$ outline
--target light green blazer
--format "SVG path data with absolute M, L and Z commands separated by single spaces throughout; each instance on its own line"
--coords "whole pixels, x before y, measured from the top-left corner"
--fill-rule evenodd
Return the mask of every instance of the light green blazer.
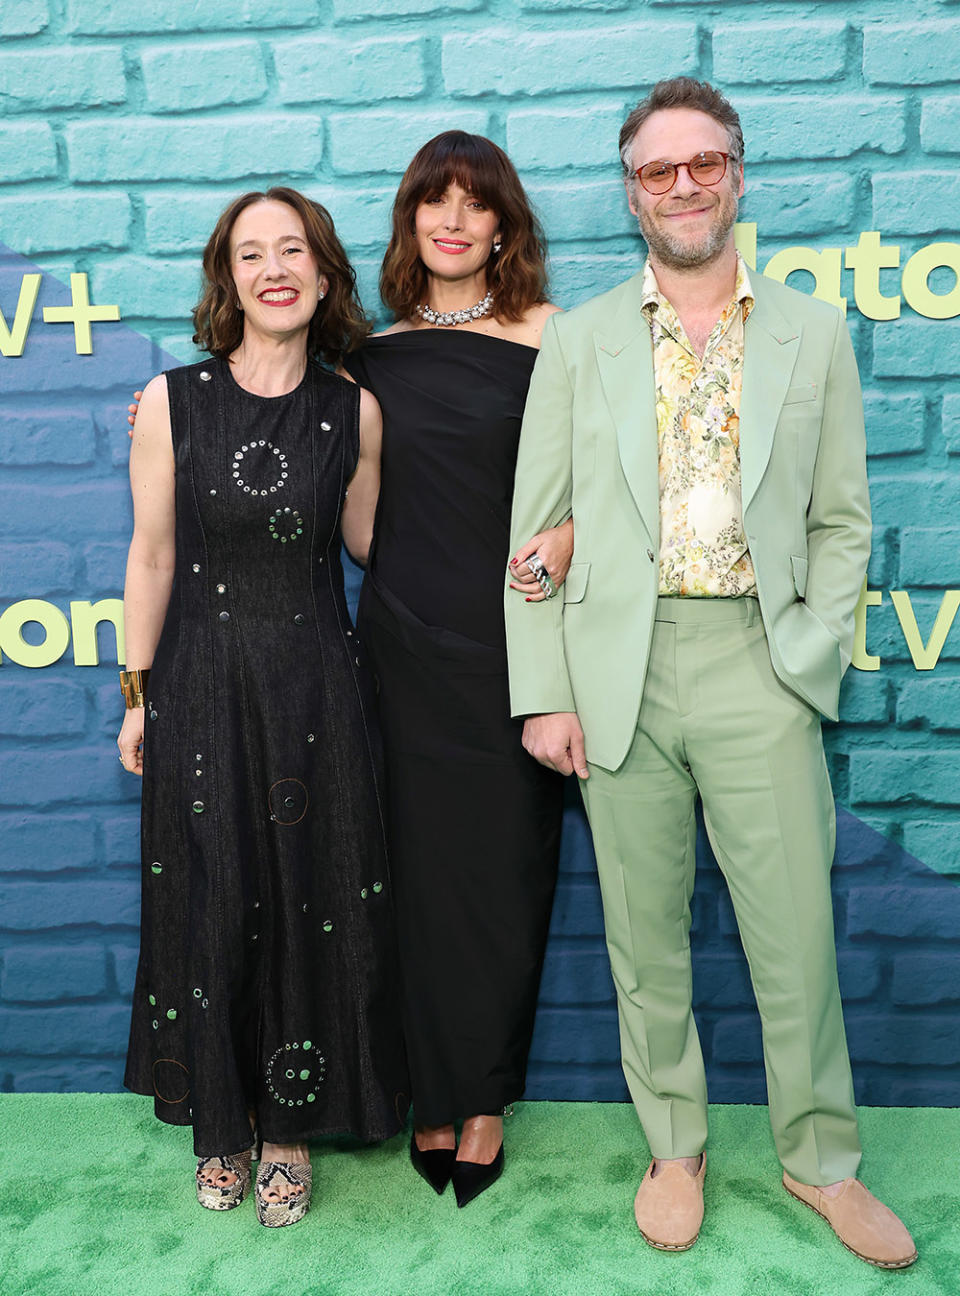
M 576 551 L 561 597 L 533 604 L 507 587 L 505 600 L 513 715 L 576 711 L 584 728 L 588 760 L 612 770 L 621 765 L 635 733 L 658 595 L 659 545 L 658 446 L 650 327 L 642 311 L 642 273 L 547 323 L 527 400 L 516 473 L 511 548 L 573 512 Z M 850 661 L 856 605 L 866 568 L 871 534 L 861 394 L 855 358 L 844 320 L 835 308 L 753 272 L 755 305 L 746 324 L 740 431 L 743 515 L 773 667 L 782 682 L 827 717 L 836 718 L 841 677 Z

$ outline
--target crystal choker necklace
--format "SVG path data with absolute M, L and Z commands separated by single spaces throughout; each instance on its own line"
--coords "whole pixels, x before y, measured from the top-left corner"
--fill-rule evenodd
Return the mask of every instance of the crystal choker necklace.
M 488 291 L 484 297 L 472 307 L 448 312 L 439 312 L 435 311 L 427 305 L 417 305 L 416 310 L 417 314 L 428 323 L 445 327 L 451 327 L 483 318 L 491 312 L 494 300 L 492 291 Z

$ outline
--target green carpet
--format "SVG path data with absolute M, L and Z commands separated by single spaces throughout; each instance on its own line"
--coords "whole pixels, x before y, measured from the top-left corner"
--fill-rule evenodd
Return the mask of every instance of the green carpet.
M 633 1223 L 632 1200 L 648 1156 L 632 1108 L 621 1104 L 522 1103 L 507 1124 L 507 1168 L 500 1183 L 461 1212 L 449 1191 L 439 1198 L 412 1172 L 402 1136 L 373 1149 L 344 1144 L 314 1146 L 314 1206 L 301 1225 L 273 1231 L 258 1226 L 252 1199 L 228 1214 L 205 1212 L 193 1199 L 190 1133 L 156 1123 L 147 1100 L 129 1095 L 4 1095 L 0 1096 L 0 1130 L 6 1161 L 0 1193 L 0 1292 L 5 1296 L 474 1296 L 831 1296 L 955 1296 L 960 1290 L 960 1196 L 955 1168 L 960 1126 L 959 1109 L 861 1109 L 865 1182 L 903 1216 L 917 1241 L 921 1259 L 910 1271 L 887 1273 L 868 1267 L 844 1250 L 823 1222 L 782 1190 L 764 1107 L 720 1106 L 712 1109 L 704 1228 L 696 1248 L 685 1254 L 659 1254 L 644 1244 Z

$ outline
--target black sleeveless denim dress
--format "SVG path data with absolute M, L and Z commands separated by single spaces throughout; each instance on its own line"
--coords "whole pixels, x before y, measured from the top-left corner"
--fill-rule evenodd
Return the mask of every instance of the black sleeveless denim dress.
M 406 1113 L 408 1086 L 398 1004 L 396 948 L 378 781 L 381 759 L 371 675 L 345 604 L 340 553 L 340 509 L 360 449 L 358 388 L 312 363 L 296 390 L 274 399 L 253 395 L 237 385 L 226 361 L 211 360 L 167 373 L 176 469 L 176 573 L 146 698 L 142 816 L 142 926 L 125 1085 L 153 1098 L 159 1119 L 192 1127 L 197 1156 L 235 1153 L 250 1145 L 249 1108 L 255 1108 L 262 1137 L 280 1144 L 342 1131 L 373 1141 L 395 1133 Z

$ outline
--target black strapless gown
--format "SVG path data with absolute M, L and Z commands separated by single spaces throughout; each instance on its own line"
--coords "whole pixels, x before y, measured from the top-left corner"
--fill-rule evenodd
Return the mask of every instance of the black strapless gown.
M 379 706 L 386 751 L 388 837 L 400 946 L 404 1015 L 415 1117 L 420 1124 L 439 1125 L 467 1115 L 495 1113 L 522 1095 L 556 876 L 562 806 L 562 780 L 527 756 L 521 745 L 522 722 L 510 719 L 502 599 L 518 438 L 535 349 L 475 333 L 425 329 L 371 339 L 347 361 L 352 375 L 379 399 L 384 417 L 382 485 L 373 552 L 361 596 L 359 627 L 380 683 Z
M 238 1152 L 251 1144 L 247 1107 L 256 1107 L 263 1138 L 280 1144 L 343 1130 L 374 1140 L 395 1133 L 405 1117 L 409 1091 L 401 1033 L 396 946 L 377 776 L 380 760 L 373 681 L 344 602 L 339 520 L 345 486 L 357 463 L 359 392 L 354 385 L 311 364 L 297 390 L 277 398 L 256 397 L 237 386 L 225 361 L 212 360 L 167 374 L 176 467 L 176 570 L 172 593 L 149 684 L 144 751 L 141 951 L 135 990 L 125 1084 L 153 1098 L 159 1119 L 192 1127 L 199 1156 Z

